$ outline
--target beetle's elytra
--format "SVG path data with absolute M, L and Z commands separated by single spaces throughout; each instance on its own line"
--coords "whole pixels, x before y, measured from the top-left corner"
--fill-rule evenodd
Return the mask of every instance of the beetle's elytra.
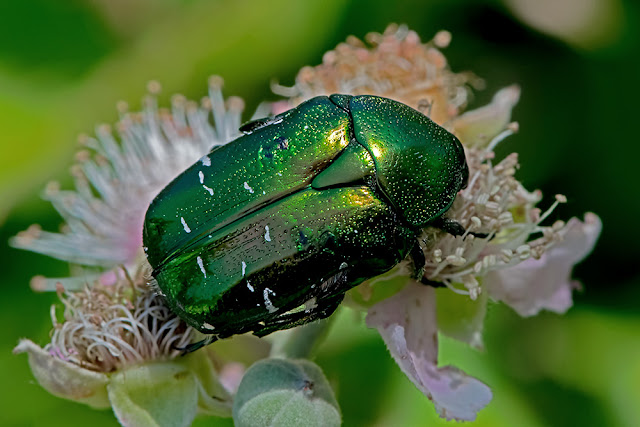
M 442 217 L 469 176 L 462 145 L 454 136 L 417 111 L 399 102 L 372 96 L 333 95 L 314 98 L 278 116 L 249 123 L 241 128 L 245 135 L 224 146 L 216 147 L 162 190 L 146 212 L 143 243 L 158 286 L 172 309 L 184 320 L 214 340 L 249 331 L 260 336 L 325 317 L 335 310 L 348 289 L 389 270 L 410 254 L 418 270 L 424 265 L 416 238 L 421 228 L 434 224 L 457 235 L 464 230 L 459 225 Z

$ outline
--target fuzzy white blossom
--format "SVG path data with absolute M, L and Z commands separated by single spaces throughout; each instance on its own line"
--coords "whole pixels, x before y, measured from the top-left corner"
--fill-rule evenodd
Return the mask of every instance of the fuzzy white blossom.
M 51 256 L 71 263 L 82 271 L 72 277 L 49 279 L 37 275 L 32 284 L 33 289 L 53 291 L 61 282 L 66 290 L 79 289 L 88 281 L 99 279 L 102 283 L 111 284 L 123 277 L 122 273 L 128 269 L 137 269 L 142 258 L 142 230 L 145 212 L 155 195 L 181 172 L 211 150 L 214 146 L 224 144 L 237 137 L 244 105 L 240 98 L 232 97 L 225 101 L 222 95 L 222 78 L 212 77 L 209 83 L 209 95 L 200 105 L 179 95 L 173 96 L 170 110 L 158 108 L 156 96 L 160 89 L 158 82 L 149 83 L 149 95 L 145 100 L 145 109 L 141 112 L 128 112 L 125 102 L 118 105 L 121 117 L 115 127 L 116 133 L 107 125 L 98 126 L 95 137 L 84 135 L 78 139 L 83 148 L 76 156 L 77 163 L 72 167 L 75 190 L 61 190 L 56 182 L 48 184 L 43 197 L 54 205 L 66 224 L 60 233 L 43 231 L 36 224 L 11 240 L 13 246 Z

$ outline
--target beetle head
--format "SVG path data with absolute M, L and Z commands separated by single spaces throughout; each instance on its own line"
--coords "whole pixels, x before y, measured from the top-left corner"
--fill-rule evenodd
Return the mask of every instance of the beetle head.
M 389 99 L 372 96 L 353 96 L 348 105 L 353 118 L 355 138 L 370 152 L 376 167 L 376 177 L 378 186 L 400 215 L 413 226 L 423 227 L 446 212 L 453 202 L 458 191 L 466 186 L 469 174 L 463 147 L 456 137 L 419 112 L 401 103 Z

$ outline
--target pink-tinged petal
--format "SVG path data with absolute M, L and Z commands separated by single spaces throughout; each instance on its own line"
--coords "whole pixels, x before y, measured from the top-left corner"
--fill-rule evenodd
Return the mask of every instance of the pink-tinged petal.
M 287 111 L 292 108 L 292 105 L 287 101 L 276 101 L 278 102 L 273 102 L 271 105 L 271 114 L 276 115 L 283 113 Z
M 548 250 L 538 259 L 530 258 L 510 268 L 489 272 L 484 282 L 491 297 L 504 302 L 510 306 L 521 316 L 532 316 L 544 309 L 563 314 L 572 304 L 572 290 L 578 285 L 570 280 L 571 272 L 574 265 L 586 257 L 593 248 L 602 228 L 601 218 L 592 213 L 586 213 L 584 223 L 574 217 L 569 221 L 562 232 L 563 240 Z
M 435 290 L 409 279 L 409 284 L 399 293 L 375 305 L 369 310 L 366 321 L 368 326 L 377 329 L 381 335 L 394 359 L 409 378 L 434 404 L 439 415 L 447 419 L 464 420 L 474 420 L 478 411 L 487 405 L 493 396 L 488 386 L 453 367 L 449 366 L 438 368 L 437 363 L 438 346 L 435 301 Z
M 241 382 L 243 376 L 246 370 L 245 366 L 241 363 L 237 362 L 229 362 L 222 367 L 219 374 L 219 380 L 225 390 L 232 394 L 236 393 Z

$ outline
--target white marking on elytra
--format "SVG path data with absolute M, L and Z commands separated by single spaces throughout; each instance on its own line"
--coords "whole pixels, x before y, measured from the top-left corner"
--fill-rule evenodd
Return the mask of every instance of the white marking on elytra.
M 246 265 L 245 261 L 242 261 L 242 275 L 244 278 L 245 274 L 247 265 Z
M 203 165 L 208 167 L 211 166 L 211 159 L 207 156 L 205 156 L 201 158 L 201 161 Z
M 254 192 L 253 188 L 249 186 L 248 182 L 245 181 L 244 184 L 244 188 L 250 192 L 250 193 L 254 193 Z
M 309 313 L 311 310 L 317 307 L 317 303 L 316 296 L 305 302 L 304 305 L 305 312 Z
M 270 292 L 273 297 L 277 294 L 269 288 L 265 288 L 263 292 L 263 296 L 265 304 L 265 306 L 270 314 L 274 312 L 278 309 L 274 306 L 269 298 L 269 294 Z
M 202 184 L 203 188 L 211 194 L 209 195 L 213 195 L 213 189 L 204 184 L 204 181 L 205 177 L 203 172 L 201 171 L 198 172 L 200 184 Z
M 247 281 L 247 288 L 252 292 L 254 292 L 254 287 L 252 286 L 248 280 Z
M 203 184 L 203 188 L 209 192 L 211 196 L 212 195 L 214 194 L 214 193 L 213 189 Z
M 264 237 L 266 241 L 270 242 L 271 240 L 269 227 L 267 224 L 265 227 L 265 233 Z
M 197 263 L 205 278 L 207 277 L 206 270 L 205 270 L 202 258 L 199 256 L 197 256 Z
M 186 233 L 190 233 L 191 231 L 191 230 L 187 224 L 184 218 L 185 217 L 181 217 L 181 222 Z
M 202 327 L 205 329 L 210 330 L 214 330 L 215 328 L 214 326 L 210 324 L 205 322 L 206 323 L 203 323 Z

